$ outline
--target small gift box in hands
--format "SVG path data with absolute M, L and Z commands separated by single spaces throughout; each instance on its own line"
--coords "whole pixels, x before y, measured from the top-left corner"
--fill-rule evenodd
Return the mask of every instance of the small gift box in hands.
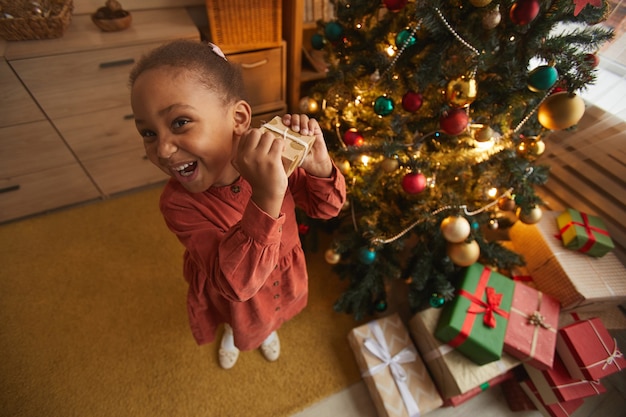
M 300 165 L 309 152 L 315 140 L 315 136 L 304 136 L 292 130 L 283 124 L 280 116 L 276 116 L 269 122 L 262 125 L 260 130 L 272 132 L 277 137 L 282 138 L 287 141 L 282 156 L 283 165 L 288 176 Z

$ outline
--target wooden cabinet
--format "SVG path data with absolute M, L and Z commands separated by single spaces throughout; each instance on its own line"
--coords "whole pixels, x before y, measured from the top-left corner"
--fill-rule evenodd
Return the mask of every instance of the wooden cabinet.
M 146 159 L 142 141 L 136 130 L 131 109 L 128 82 L 129 71 L 140 56 L 164 42 L 176 38 L 199 39 L 199 31 L 184 8 L 133 11 L 133 24 L 128 30 L 105 33 L 93 25 L 88 14 L 73 16 L 72 23 L 62 38 L 41 41 L 7 42 L 0 72 L 2 110 L 0 118 L 0 145 L 3 151 L 0 157 L 0 190 L 13 190 L 0 195 L 0 222 L 110 195 L 142 186 L 164 181 L 168 177 Z

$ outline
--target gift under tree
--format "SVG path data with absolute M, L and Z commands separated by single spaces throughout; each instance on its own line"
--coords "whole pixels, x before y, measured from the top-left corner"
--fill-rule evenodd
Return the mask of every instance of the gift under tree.
M 328 75 L 301 100 L 301 107 L 320 121 L 335 160 L 347 179 L 349 198 L 326 259 L 349 285 L 335 305 L 336 310 L 353 313 L 357 318 L 386 309 L 388 285 L 396 279 L 408 283 L 408 303 L 415 312 L 429 305 L 440 306 L 452 298 L 461 269 L 478 261 L 498 269 L 510 269 L 524 262 L 519 255 L 485 236 L 518 220 L 531 224 L 540 219 L 542 200 L 534 193 L 534 186 L 546 183 L 549 169 L 536 161 L 548 144 L 550 131 L 574 128 L 586 109 L 579 92 L 595 80 L 598 48 L 612 37 L 612 29 L 599 25 L 609 13 L 606 0 L 449 0 L 334 0 L 336 21 L 319 22 L 319 31 L 312 39 L 313 47 L 326 51 L 330 65 Z M 563 30 L 556 30 L 561 23 L 569 25 Z

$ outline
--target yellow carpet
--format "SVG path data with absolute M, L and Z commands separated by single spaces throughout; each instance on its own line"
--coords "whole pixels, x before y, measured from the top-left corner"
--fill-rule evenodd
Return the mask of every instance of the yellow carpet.
M 13 417 L 96 416 L 170 417 L 233 416 L 287 416 L 358 381 L 360 377 L 346 338 L 348 331 L 357 325 L 350 316 L 333 312 L 332 305 L 342 290 L 342 285 L 323 258 L 325 247 L 322 242 L 318 251 L 309 254 L 310 300 L 306 310 L 279 330 L 283 353 L 276 363 L 268 363 L 257 350 L 243 353 L 234 369 L 222 370 L 217 363 L 218 342 L 198 348 L 188 328 L 185 303 L 186 285 L 181 275 L 182 247 L 164 225 L 157 208 L 160 188 L 152 188 L 106 201 L 65 210 L 0 226 L 0 415 Z

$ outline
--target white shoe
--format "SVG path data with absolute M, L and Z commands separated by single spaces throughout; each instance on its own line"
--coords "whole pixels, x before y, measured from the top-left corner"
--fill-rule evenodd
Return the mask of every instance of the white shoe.
M 263 355 L 267 360 L 271 362 L 275 361 L 279 358 L 280 354 L 280 342 L 277 334 L 275 331 L 261 344 L 260 349 Z
M 239 356 L 240 351 L 234 344 L 234 340 L 232 328 L 227 324 L 225 324 L 224 333 L 221 342 L 220 348 L 218 354 L 218 358 L 220 366 L 224 369 L 228 369 L 232 368 L 235 364 Z

